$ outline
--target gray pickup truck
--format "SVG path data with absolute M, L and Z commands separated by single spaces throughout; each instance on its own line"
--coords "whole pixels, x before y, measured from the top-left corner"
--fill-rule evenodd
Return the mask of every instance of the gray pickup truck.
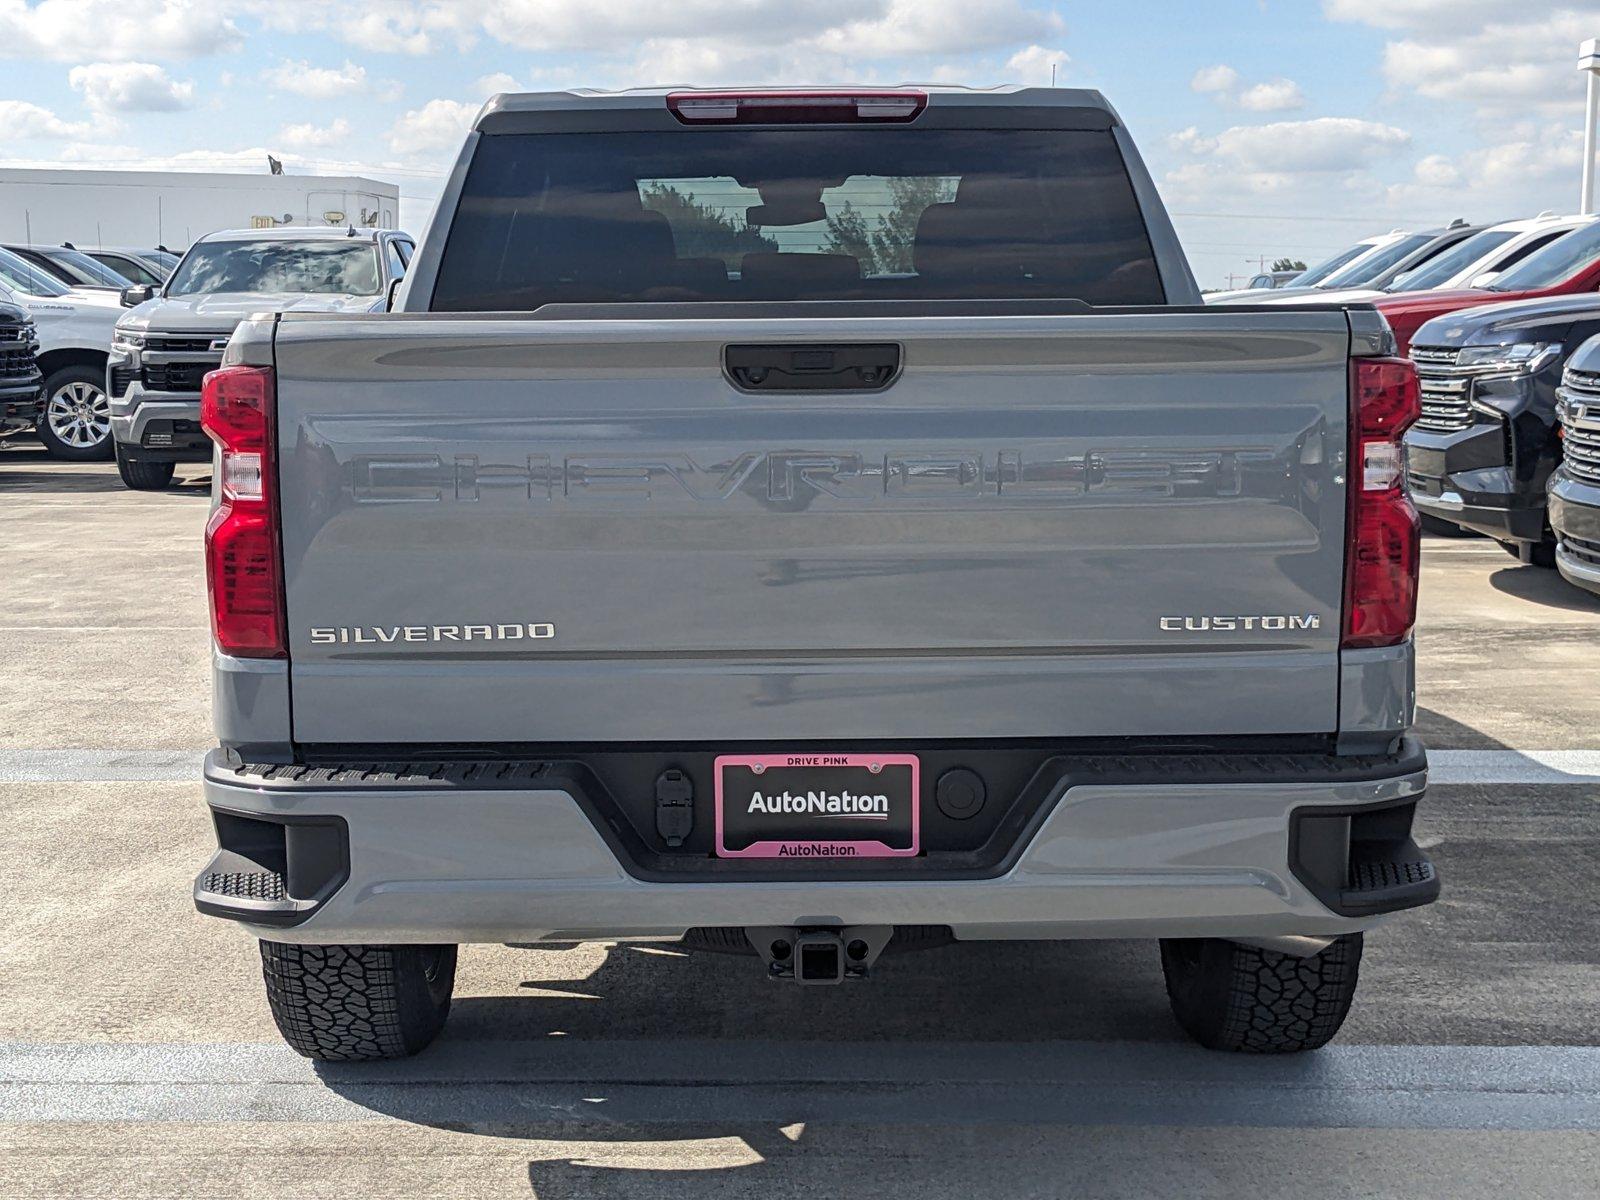
M 639 940 L 745 954 L 771 979 L 809 986 L 862 980 L 884 953 L 969 940 L 1157 938 L 1176 1019 L 1203 1045 L 1257 1052 L 1311 1049 L 1333 1037 L 1351 1004 L 1365 930 L 1438 894 L 1436 871 L 1410 835 L 1427 765 L 1411 727 L 1418 519 L 1402 489 L 1399 440 L 1419 409 L 1415 374 L 1372 309 L 1205 309 L 1153 184 L 1114 110 L 1089 90 L 946 89 L 561 93 L 496 97 L 478 116 L 391 313 L 262 315 L 241 324 L 204 388 L 202 424 L 219 448 L 208 548 L 218 741 L 203 774 L 219 847 L 196 879 L 195 903 L 260 938 L 270 1005 L 287 1041 L 313 1058 L 381 1058 L 417 1052 L 446 1020 L 459 944 Z

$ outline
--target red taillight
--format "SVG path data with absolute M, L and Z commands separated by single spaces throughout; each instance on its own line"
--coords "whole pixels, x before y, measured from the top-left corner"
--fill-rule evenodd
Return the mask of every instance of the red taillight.
M 1415 366 L 1405 359 L 1373 358 L 1355 360 L 1351 376 L 1349 486 L 1343 648 L 1391 646 L 1407 638 L 1415 622 L 1420 558 L 1419 518 L 1404 488 L 1401 443 L 1404 432 L 1420 416 L 1420 394 Z
M 666 99 L 667 107 L 679 121 L 689 124 L 773 124 L 902 123 L 914 120 L 928 104 L 924 91 L 907 89 L 887 90 L 862 89 L 849 91 L 695 91 L 670 93 Z
M 206 528 L 206 554 L 213 629 L 218 646 L 225 653 L 238 657 L 277 658 L 287 656 L 277 508 L 272 488 L 274 452 L 273 430 L 274 374 L 270 368 L 231 366 L 207 374 L 202 388 L 201 415 L 203 429 L 221 448 L 219 487 L 220 501 Z

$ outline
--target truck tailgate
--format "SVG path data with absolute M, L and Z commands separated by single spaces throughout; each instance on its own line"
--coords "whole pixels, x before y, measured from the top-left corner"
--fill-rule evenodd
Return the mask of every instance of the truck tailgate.
M 417 315 L 282 317 L 275 332 L 279 470 L 295 740 L 303 743 L 698 742 L 1311 733 L 1337 728 L 1350 330 L 1342 312 L 1149 311 L 1052 316 L 597 320 Z M 728 345 L 835 349 L 866 344 L 898 346 L 901 374 L 879 391 L 741 391 L 723 371 Z

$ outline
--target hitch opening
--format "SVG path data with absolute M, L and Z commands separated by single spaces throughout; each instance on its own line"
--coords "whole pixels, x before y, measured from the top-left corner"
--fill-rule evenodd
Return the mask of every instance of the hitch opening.
M 833 985 L 866 977 L 871 967 L 895 934 L 893 926 L 852 926 L 848 927 L 751 927 L 744 930 L 745 937 L 764 960 L 769 978 L 813 986 Z
M 812 932 L 801 935 L 796 944 L 797 956 L 795 972 L 796 981 L 803 985 L 829 985 L 843 982 L 845 975 L 845 946 L 836 934 Z

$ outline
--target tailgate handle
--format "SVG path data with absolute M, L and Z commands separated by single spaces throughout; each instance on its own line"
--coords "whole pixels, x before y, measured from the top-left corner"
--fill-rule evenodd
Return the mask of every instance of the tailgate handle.
M 878 391 L 888 387 L 899 375 L 902 353 L 899 344 L 843 344 L 731 344 L 724 347 L 724 371 L 734 386 L 745 392 L 849 391 Z

